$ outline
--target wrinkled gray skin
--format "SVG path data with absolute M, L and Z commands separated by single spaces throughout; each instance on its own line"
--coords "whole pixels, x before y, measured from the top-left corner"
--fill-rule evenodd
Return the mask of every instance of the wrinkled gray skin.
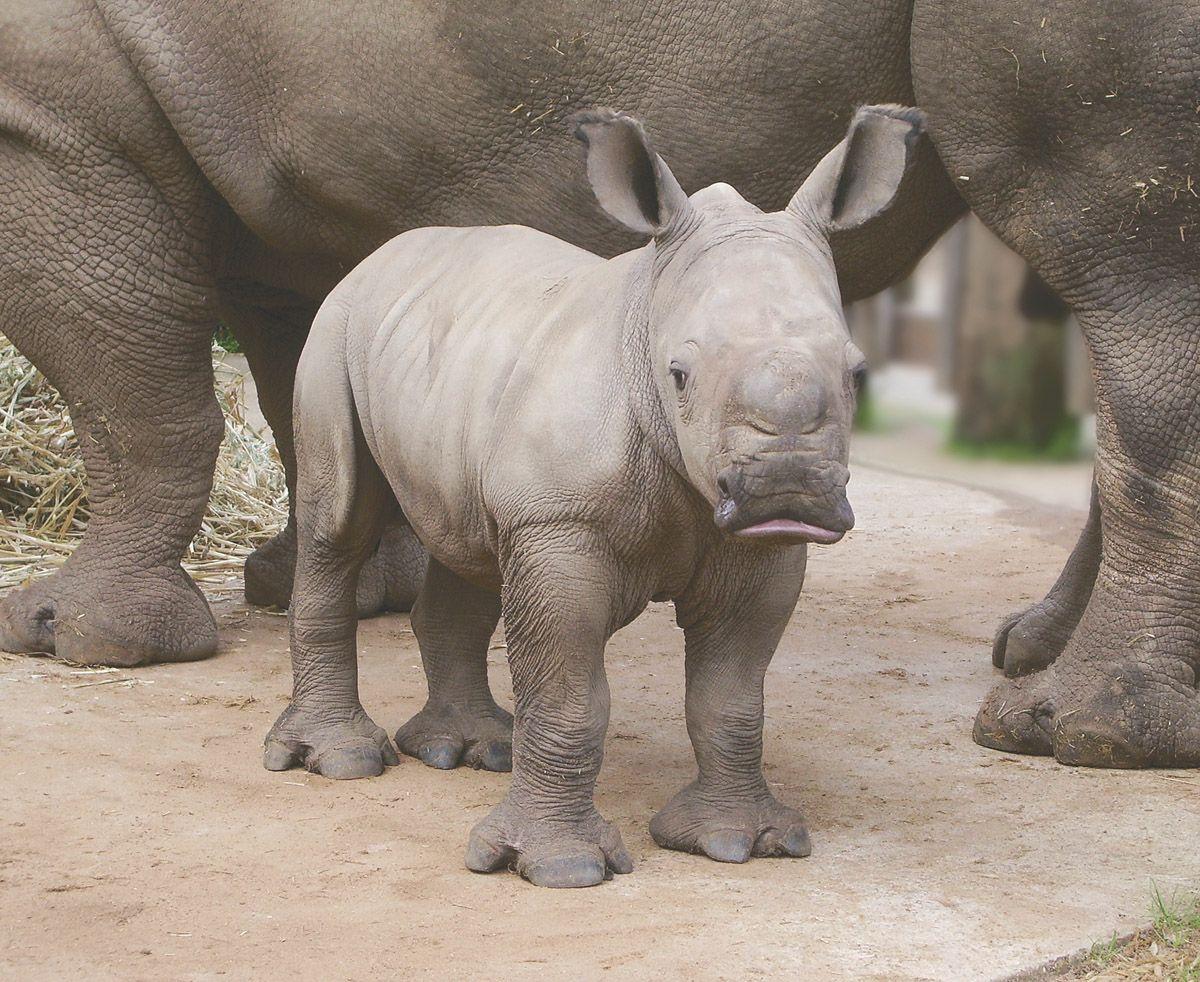
M 1200 320 L 1200 265 L 1194 171 L 1200 116 L 1195 113 L 1200 10 L 1185 1 L 871 0 L 848 7 L 830 0 L 658 3 L 633 11 L 619 0 L 341 4 L 335 18 L 317 1 L 0 0 L 0 244 L 0 326 L 64 393 L 81 438 L 94 514 L 83 545 L 58 574 L 0 603 L 0 648 L 49 652 L 79 662 L 125 664 L 207 656 L 218 644 L 211 614 L 178 563 L 202 516 L 221 430 L 206 349 L 219 315 L 241 338 L 290 477 L 292 375 L 311 317 L 332 285 L 374 248 L 405 229 L 435 224 L 527 223 L 609 256 L 638 241 L 602 223 L 559 138 L 561 119 L 581 106 L 612 103 L 657 120 L 656 139 L 688 190 L 726 179 L 758 206 L 777 209 L 844 130 L 853 106 L 886 101 L 924 106 L 938 155 L 925 140 L 893 208 L 878 220 L 832 239 L 844 299 L 855 299 L 896 280 L 963 209 L 963 199 L 1074 307 L 1092 352 L 1099 398 L 1097 495 L 1090 524 L 1053 604 L 1039 604 L 997 639 L 997 660 L 1024 677 L 1001 683 L 981 713 L 976 738 L 1009 751 L 1054 754 L 1067 763 L 1130 766 L 1200 764 L 1200 716 L 1194 683 L 1200 662 L 1196 325 Z M 415 593 L 424 558 L 403 526 L 395 525 L 364 573 L 360 610 L 405 605 Z M 288 602 L 295 525 L 247 563 L 247 596 L 258 602 Z
M 637 616 L 652 598 L 673 600 L 685 635 L 688 726 L 700 773 L 651 823 L 657 843 L 731 862 L 811 851 L 802 816 L 774 799 L 761 773 L 763 676 L 803 584 L 807 542 L 835 543 L 854 522 L 846 496 L 848 443 L 862 355 L 848 338 L 828 236 L 875 218 L 893 201 L 919 130 L 919 115 L 896 107 L 865 108 L 783 211 L 766 215 L 723 183 L 687 196 L 633 118 L 601 110 L 580 117 L 590 182 L 604 210 L 633 230 L 653 235 L 649 245 L 608 260 L 525 226 L 421 229 L 396 237 L 357 267 L 322 305 L 299 366 L 296 389 L 298 561 L 291 617 L 295 696 L 266 739 L 265 762 L 271 770 L 302 765 L 336 779 L 378 774 L 397 758 L 357 699 L 356 575 L 396 500 L 432 558 L 412 616 L 430 684 L 428 704 L 396 736 L 400 749 L 442 768 L 460 761 L 501 770 L 509 764 L 508 717 L 493 701 L 486 678 L 487 642 L 503 613 L 516 701 L 511 792 L 471 833 L 466 865 L 484 873 L 511 866 L 539 886 L 588 886 L 633 868 L 618 831 L 599 816 L 592 801 L 610 708 L 603 656 L 608 636 Z

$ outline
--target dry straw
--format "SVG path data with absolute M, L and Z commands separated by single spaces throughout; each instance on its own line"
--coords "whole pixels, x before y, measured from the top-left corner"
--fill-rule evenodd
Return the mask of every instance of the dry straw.
M 65 561 L 82 536 L 88 515 L 85 473 L 64 403 L 49 382 L 0 335 L 0 590 L 53 571 Z M 201 528 L 184 559 L 184 565 L 195 578 L 216 584 L 238 574 L 247 554 L 278 531 L 287 519 L 287 496 L 282 469 L 273 444 L 245 419 L 244 376 L 224 362 L 225 353 L 214 345 L 213 362 L 217 395 L 225 416 L 225 433 L 217 464 L 212 496 Z

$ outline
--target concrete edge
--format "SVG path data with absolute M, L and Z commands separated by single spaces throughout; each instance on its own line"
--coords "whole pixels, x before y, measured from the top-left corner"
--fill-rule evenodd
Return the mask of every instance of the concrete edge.
M 1060 977 L 1065 971 L 1078 967 L 1089 958 L 1095 945 L 1093 944 L 1065 955 L 1057 956 L 1038 965 L 1020 970 L 1014 973 L 996 978 L 992 982 L 1032 982 Z M 1113 939 L 1118 946 L 1124 946 L 1153 927 L 1148 924 L 1116 937 Z

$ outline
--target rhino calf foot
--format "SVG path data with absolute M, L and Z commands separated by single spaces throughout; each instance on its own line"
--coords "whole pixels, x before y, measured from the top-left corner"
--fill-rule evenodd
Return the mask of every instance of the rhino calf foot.
M 341 719 L 331 720 L 328 716 L 299 709 L 293 704 L 284 711 L 264 740 L 264 765 L 268 770 L 279 771 L 301 766 L 310 771 L 332 779 L 342 780 L 376 776 L 383 773 L 385 767 L 399 764 L 399 758 L 385 731 L 376 725 L 360 707 Z
M 431 702 L 396 732 L 395 743 L 400 751 L 438 769 L 450 769 L 461 766 L 500 772 L 512 771 L 512 715 L 495 704 L 477 709 Z
M 552 888 L 577 888 L 597 885 L 617 874 L 631 873 L 633 864 L 618 830 L 595 811 L 580 821 L 565 821 L 535 817 L 509 800 L 498 806 L 471 831 L 465 859 L 467 868 L 475 872 L 488 873 L 510 868 L 535 885 Z
M 707 856 L 719 862 L 745 863 L 752 857 L 807 857 L 811 852 L 811 843 L 804 818 L 798 810 L 781 804 L 765 789 L 753 797 L 722 797 L 704 793 L 697 783 L 681 790 L 650 822 L 650 832 L 655 841 L 660 847 Z

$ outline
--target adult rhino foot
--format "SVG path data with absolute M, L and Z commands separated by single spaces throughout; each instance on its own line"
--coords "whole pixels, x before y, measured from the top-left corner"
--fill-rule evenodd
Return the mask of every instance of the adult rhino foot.
M 993 666 L 1001 669 L 1010 677 L 1025 675 L 1044 669 L 1058 658 L 1069 641 L 1078 622 L 1078 616 L 1049 600 L 1044 600 L 1023 611 L 1009 615 L 1001 624 L 995 635 L 992 651 Z
M 478 709 L 430 702 L 395 734 L 396 747 L 403 753 L 419 759 L 431 767 L 446 769 L 462 766 L 500 772 L 512 771 L 512 715 L 494 704 Z
M 340 719 L 331 720 L 325 715 L 300 709 L 293 704 L 284 710 L 264 740 L 264 765 L 268 770 L 279 771 L 301 766 L 310 771 L 332 779 L 343 780 L 376 776 L 383 773 L 385 766 L 398 765 L 399 759 L 384 730 L 376 725 L 360 706 Z
M 650 822 L 650 832 L 660 847 L 707 856 L 719 862 L 745 863 L 752 857 L 807 857 L 811 852 L 811 844 L 804 819 L 799 811 L 781 804 L 766 790 L 753 797 L 724 798 L 705 794 L 696 782 L 680 791 Z
M 1195 674 L 1189 663 L 1178 658 L 1139 659 L 1129 654 L 1109 661 L 1087 657 L 1071 647 L 1053 665 L 1033 675 L 999 683 L 988 696 L 975 719 L 974 740 L 981 745 L 1006 752 L 1054 756 L 1060 763 L 1081 766 L 1129 768 L 1200 766 L 1200 699 L 1197 695 Z
M 76 664 L 127 667 L 155 663 L 188 661 L 211 657 L 218 648 L 217 628 L 205 598 L 187 574 L 178 566 L 134 574 L 114 572 L 112 564 L 71 565 L 0 599 L 0 651 L 47 654 Z
M 377 548 L 360 571 L 357 597 L 358 617 L 368 617 L 389 611 L 407 611 L 411 609 L 421 585 L 428 560 L 427 554 L 408 526 L 398 522 L 389 524 Z M 290 523 L 285 529 L 251 554 L 246 561 L 244 571 L 244 589 L 247 602 L 252 605 L 285 609 L 290 605 L 296 557 L 296 537 L 294 528 Z
M 533 816 L 507 799 L 475 826 L 471 833 L 465 859 L 468 870 L 488 874 L 508 867 L 535 885 L 553 888 L 573 888 L 597 885 L 617 874 L 631 873 L 633 864 L 617 829 L 594 811 L 581 821 L 563 822 Z

